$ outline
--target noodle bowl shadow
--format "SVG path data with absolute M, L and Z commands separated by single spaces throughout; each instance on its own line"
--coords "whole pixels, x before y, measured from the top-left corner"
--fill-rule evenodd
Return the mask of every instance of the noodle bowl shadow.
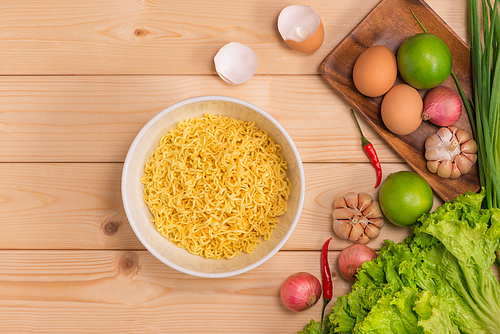
M 177 103 L 160 112 L 143 127 L 134 140 L 127 154 L 123 169 L 121 189 L 124 208 L 131 227 L 144 246 L 158 259 L 169 266 L 181 272 L 198 277 L 225 277 L 232 276 L 246 272 L 262 264 L 278 252 L 291 235 L 297 224 L 302 210 L 305 193 L 305 183 L 303 167 L 298 151 L 291 138 L 280 124 L 267 113 L 258 107 L 247 102 L 234 98 L 219 96 L 203 96 L 185 100 Z M 195 117 L 201 117 L 205 113 L 230 117 L 248 122 L 254 122 L 258 128 L 266 131 L 282 148 L 281 154 L 288 164 L 287 176 L 290 181 L 290 195 L 287 201 L 287 210 L 285 214 L 279 217 L 279 222 L 273 232 L 270 240 L 262 241 L 251 254 L 243 253 L 231 259 L 214 260 L 194 255 L 170 242 L 156 230 L 150 219 L 152 215 L 144 201 L 144 185 L 139 181 L 144 173 L 144 165 L 149 160 L 151 152 L 155 149 L 161 137 L 180 122 Z

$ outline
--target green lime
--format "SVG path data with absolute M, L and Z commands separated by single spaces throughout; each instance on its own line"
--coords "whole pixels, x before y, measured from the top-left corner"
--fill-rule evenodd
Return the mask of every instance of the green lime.
M 379 193 L 379 202 L 382 212 L 387 219 L 394 224 L 400 226 L 409 226 L 415 223 L 422 214 L 430 212 L 433 205 L 433 192 L 426 180 L 416 173 L 407 171 L 400 171 L 389 175 L 381 186 Z
M 420 33 L 412 36 L 405 40 L 400 47 L 397 54 L 397 59 L 398 69 L 403 79 L 410 85 L 418 89 L 427 89 L 435 87 L 444 82 L 450 75 L 452 68 L 452 58 L 450 50 L 444 41 L 436 35 L 428 33 Z

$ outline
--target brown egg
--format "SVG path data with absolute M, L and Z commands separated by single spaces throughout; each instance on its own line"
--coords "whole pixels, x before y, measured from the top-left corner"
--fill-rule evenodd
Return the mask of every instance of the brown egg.
M 365 50 L 358 58 L 355 63 L 353 70 L 353 80 L 358 91 L 364 95 L 371 97 L 377 97 L 386 93 L 393 85 L 397 76 L 397 62 L 394 54 L 388 47 L 381 45 L 376 45 Z
M 420 95 L 416 89 L 406 84 L 399 84 L 390 89 L 382 100 L 381 109 L 381 117 L 386 127 L 392 132 L 399 135 L 406 135 L 411 133 L 419 127 L 422 121 L 423 101 Z

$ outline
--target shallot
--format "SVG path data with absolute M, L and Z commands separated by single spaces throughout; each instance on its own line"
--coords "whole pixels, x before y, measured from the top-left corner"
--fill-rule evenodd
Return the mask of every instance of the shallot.
M 341 273 L 345 279 L 351 282 L 355 281 L 357 271 L 361 266 L 365 262 L 370 261 L 376 258 L 377 254 L 372 249 L 367 246 L 363 244 L 353 244 L 342 251 L 339 257 L 338 262 Z
M 290 310 L 296 312 L 300 312 L 308 309 L 316 304 L 322 295 L 322 291 L 321 284 L 315 276 L 306 272 L 300 272 L 291 275 L 283 283 L 280 290 L 281 299 L 284 305 Z
M 460 97 L 450 88 L 443 86 L 439 86 L 428 91 L 424 98 L 424 109 L 422 115 L 424 121 L 429 121 L 435 125 L 444 127 L 449 126 L 458 121 L 462 113 L 462 103 Z

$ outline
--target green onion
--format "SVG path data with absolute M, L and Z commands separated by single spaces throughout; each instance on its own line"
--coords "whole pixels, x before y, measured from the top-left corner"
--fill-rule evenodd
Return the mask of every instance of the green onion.
M 471 51 L 472 71 L 473 101 L 469 101 L 463 91 L 454 72 L 451 73 L 468 114 L 470 122 L 478 147 L 478 162 L 480 183 L 486 192 L 486 200 L 485 205 L 488 209 L 495 208 L 500 208 L 500 23 L 498 5 L 500 0 L 481 0 L 481 8 L 477 0 L 469 0 L 470 46 Z M 500 249 L 497 253 L 496 263 L 500 268 Z M 411 12 L 423 30 L 427 32 L 413 12 Z
M 469 117 L 474 124 L 474 130 L 478 147 L 478 160 L 481 185 L 486 189 L 486 207 L 491 208 L 500 208 L 500 105 L 499 101 L 500 95 L 500 24 L 498 8 L 499 0 L 495 0 L 492 7 L 490 0 L 481 0 L 482 20 L 482 33 L 481 30 L 478 0 L 469 0 L 469 9 L 472 68 L 473 76 L 474 112 Z M 496 254 L 496 263 L 500 268 L 500 249 Z
M 493 7 L 489 0 L 481 0 L 482 23 L 479 16 L 478 0 L 469 0 L 471 49 L 473 94 L 474 98 L 473 102 L 468 100 L 453 70 L 451 74 L 454 80 L 469 117 L 470 122 L 478 147 L 478 160 L 480 183 L 486 190 L 486 208 L 500 208 L 500 23 L 498 9 L 499 0 L 494 0 Z M 427 33 L 426 29 L 412 11 L 414 17 L 423 30 Z
M 489 0 L 481 0 L 481 7 L 479 8 L 478 0 L 469 0 L 471 52 L 473 80 L 474 104 L 474 110 L 469 117 L 474 125 L 473 129 L 479 149 L 478 158 L 481 185 L 486 189 L 486 207 L 491 208 L 500 208 L 500 84 L 500 25 L 498 9 L 498 0 L 494 0 L 493 6 Z

